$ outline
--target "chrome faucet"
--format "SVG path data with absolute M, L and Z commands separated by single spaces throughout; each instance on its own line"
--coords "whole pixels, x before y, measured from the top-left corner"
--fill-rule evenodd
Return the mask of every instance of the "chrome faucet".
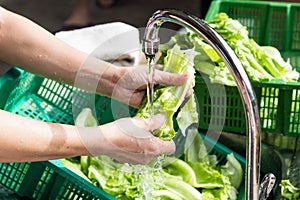
M 246 165 L 246 178 L 245 182 L 246 188 L 246 199 L 249 200 L 267 199 L 260 196 L 269 196 L 267 195 L 260 195 L 261 188 L 259 184 L 260 178 L 260 163 L 261 129 L 259 112 L 257 100 L 251 83 L 240 61 L 234 52 L 223 38 L 206 23 L 197 17 L 182 11 L 173 9 L 165 9 L 156 11 L 148 21 L 145 31 L 143 41 L 143 51 L 147 58 L 153 58 L 159 49 L 159 30 L 164 22 L 170 22 L 184 27 L 196 33 L 203 38 L 210 44 L 223 60 L 233 76 L 242 99 L 247 123 L 247 134 Z

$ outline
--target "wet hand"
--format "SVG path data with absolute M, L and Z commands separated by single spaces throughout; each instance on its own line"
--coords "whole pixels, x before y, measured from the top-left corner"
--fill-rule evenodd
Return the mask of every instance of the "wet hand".
M 81 135 L 81 137 L 86 137 L 82 139 L 87 149 L 92 156 L 103 155 L 107 155 L 121 162 L 126 162 L 134 164 L 147 164 L 156 157 L 163 154 L 171 154 L 175 152 L 175 145 L 173 141 L 163 141 L 151 134 L 151 130 L 155 130 L 162 126 L 165 120 L 164 114 L 157 114 L 152 119 L 130 118 L 123 118 L 101 126 L 102 127 L 93 127 L 86 133 Z M 93 137 L 87 138 L 87 134 Z
M 116 84 L 112 93 L 112 97 L 134 107 L 138 107 L 140 104 L 146 92 L 146 88 L 149 81 L 148 65 L 142 65 L 140 66 L 123 68 L 123 75 Z M 176 86 L 184 84 L 188 79 L 190 74 L 175 74 L 167 72 L 162 71 L 162 65 L 154 65 L 154 72 L 153 83 L 156 84 L 174 85 Z

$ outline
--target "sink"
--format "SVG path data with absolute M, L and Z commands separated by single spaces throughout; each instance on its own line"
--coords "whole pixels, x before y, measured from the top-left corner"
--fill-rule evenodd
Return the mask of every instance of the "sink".
M 271 193 L 270 194 L 268 199 L 280 200 L 281 198 L 280 192 L 280 188 L 279 184 L 282 178 L 285 177 L 287 167 L 285 164 L 284 159 L 281 153 L 270 145 L 263 142 L 262 141 L 261 148 L 261 164 L 260 169 L 261 177 L 268 173 L 273 173 L 276 177 L 276 183 Z M 242 156 L 246 157 L 246 149 L 247 139 L 245 135 L 243 135 L 232 133 L 222 132 L 218 141 L 229 148 Z

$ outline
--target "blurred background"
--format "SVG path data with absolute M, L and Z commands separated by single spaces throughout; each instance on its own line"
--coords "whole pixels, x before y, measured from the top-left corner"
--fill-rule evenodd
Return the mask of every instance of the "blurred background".
M 123 22 L 138 28 L 144 28 L 149 18 L 156 10 L 164 8 L 174 8 L 182 10 L 201 18 L 203 19 L 210 4 L 211 0 L 190 0 L 186 1 L 178 0 L 152 0 L 148 1 L 144 0 L 26 0 L 28 1 L 20 0 L 0 0 L 0 6 L 23 16 L 33 21 L 54 34 L 54 33 L 68 29 L 73 29 L 70 26 L 75 24 L 81 20 L 75 19 L 75 23 L 73 17 L 73 23 L 68 22 L 70 27 L 66 26 L 66 23 L 72 14 L 76 11 L 76 7 L 80 7 L 83 12 L 88 12 L 88 24 L 87 26 L 102 24 L 113 22 Z M 0 75 L 5 73 L 11 67 L 0 61 L 1 68 L 0 69 Z M 168 29 L 177 30 L 181 27 L 167 23 L 162 26 Z M 111 1 L 115 3 L 110 6 L 101 6 L 97 5 L 97 1 L 100 2 Z M 77 12 L 77 18 L 82 11 Z M 79 26 L 73 28 L 74 29 L 83 28 Z M 164 36 L 165 38 L 169 38 L 169 35 Z M 78 6 L 79 1 L 82 6 Z M 161 38 L 161 42 L 165 39 Z M 87 3 L 82 3 L 83 2 L 89 2 Z
M 192 0 L 185 1 L 179 0 L 152 0 L 148 1 L 144 0 L 117 0 L 113 6 L 106 8 L 107 7 L 96 6 L 96 0 L 89 1 L 90 20 L 92 24 L 98 24 L 118 21 L 127 23 L 138 28 L 145 26 L 149 17 L 158 9 L 165 8 L 175 8 L 183 10 L 199 17 L 202 17 L 201 9 L 202 9 L 211 1 L 206 1 Z M 0 6 L 4 7 L 8 9 L 24 16 L 32 20 L 52 32 L 55 32 L 61 29 L 64 22 L 70 15 L 77 1 L 73 0 L 30 0 L 26 1 L 22 0 L 0 0 Z

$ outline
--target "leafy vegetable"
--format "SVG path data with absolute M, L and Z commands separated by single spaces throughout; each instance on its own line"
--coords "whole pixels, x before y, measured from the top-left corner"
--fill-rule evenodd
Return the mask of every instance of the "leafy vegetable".
M 293 82 L 299 80 L 299 73 L 294 69 L 292 67 L 289 62 L 285 61 L 276 47 L 268 46 L 259 46 L 253 39 L 249 38 L 247 28 L 238 21 L 228 17 L 228 15 L 224 13 L 218 13 L 213 19 L 213 20 L 206 22 L 220 34 L 234 51 L 244 67 L 250 79 L 251 80 L 256 82 L 278 80 L 288 82 Z M 212 83 L 218 83 L 231 86 L 235 86 L 236 84 L 231 74 L 223 61 L 213 48 L 195 33 L 189 32 L 185 33 L 181 33 L 175 36 L 167 43 L 161 46 L 161 50 L 164 52 L 175 44 L 180 46 L 180 48 L 185 49 L 194 48 L 199 53 L 194 60 L 195 69 L 200 72 L 208 75 Z
M 198 133 L 196 129 L 191 129 L 191 131 L 188 135 L 189 140 L 193 141 L 189 144 L 189 148 L 186 148 L 185 155 L 185 160 L 192 168 L 194 170 L 197 182 L 192 185 L 195 187 L 199 187 L 204 188 L 201 193 L 210 193 L 219 199 L 236 199 L 237 194 L 237 190 L 240 186 L 243 177 L 242 173 L 242 169 L 239 163 L 233 155 L 227 156 L 227 161 L 225 165 L 217 166 L 216 161 L 215 155 L 209 155 L 206 148 L 202 138 Z M 228 166 L 234 166 L 234 168 L 238 170 L 236 175 L 232 176 L 233 175 L 221 169 L 227 169 Z M 236 181 L 240 184 L 234 184 L 233 181 Z M 234 177 L 235 180 L 231 178 Z M 205 197 L 202 198 L 205 199 Z
M 176 179 L 166 178 L 164 182 L 165 185 L 168 190 L 173 193 L 178 195 L 181 199 L 198 200 L 202 200 L 202 196 L 200 192 L 193 187 L 187 183 L 183 181 L 180 181 Z
M 171 156 L 164 157 L 164 156 L 158 158 L 148 165 L 131 165 L 127 163 L 120 163 L 113 159 L 107 156 L 87 157 L 78 160 L 74 159 L 64 159 L 63 164 L 71 170 L 84 178 L 89 180 L 92 184 L 101 188 L 106 192 L 112 195 L 118 199 L 126 200 L 137 199 L 178 200 L 208 200 L 219 199 L 221 200 L 236 199 L 237 191 L 231 183 L 231 174 L 226 172 L 229 176 L 221 174 L 225 171 L 226 167 L 233 166 L 231 163 L 235 163 L 234 166 L 239 164 L 232 155 L 225 165 L 217 166 L 216 157 L 208 154 L 203 140 L 194 126 L 186 127 L 186 135 L 185 152 L 181 159 Z M 83 117 L 83 119 L 77 119 L 76 122 L 85 122 L 82 124 L 90 124 L 97 119 L 92 119 L 93 116 L 91 110 L 85 110 L 77 117 Z M 87 172 L 82 171 L 87 166 Z M 240 182 L 237 178 L 235 181 Z M 82 163 L 84 161 L 84 168 Z M 213 156 L 215 159 L 211 159 Z
M 291 184 L 289 180 L 281 180 L 280 187 L 281 185 L 281 193 L 282 197 L 286 198 L 284 199 L 293 200 L 299 200 L 300 196 L 300 188 L 297 188 Z
M 299 77 L 299 73 L 292 69 L 290 63 L 284 61 L 279 51 L 275 47 L 269 46 L 259 46 L 253 39 L 249 38 L 247 28 L 238 21 L 228 17 L 228 15 L 224 13 L 218 13 L 211 22 L 207 23 L 218 32 L 227 42 L 236 53 L 239 58 L 244 66 L 247 72 L 251 79 L 257 81 L 277 79 L 285 81 L 297 81 Z M 255 75 L 259 75 L 259 78 L 255 77 Z
M 243 175 L 243 171 L 240 164 L 235 158 L 233 154 L 232 153 L 227 155 L 227 163 L 220 168 L 222 174 L 228 177 L 230 181 L 232 186 L 236 188 L 239 188 L 241 184 Z
M 70 170 L 81 177 L 90 182 L 89 178 L 85 175 L 81 169 L 80 163 L 77 163 L 68 159 L 63 159 L 62 162 L 63 165 Z
M 202 194 L 202 199 L 237 199 L 237 190 L 239 187 L 243 177 L 242 173 L 237 172 L 240 177 L 234 176 L 235 180 L 230 178 L 227 174 L 223 174 L 222 169 L 225 169 L 233 163 L 238 163 L 235 168 L 241 169 L 240 164 L 236 160 L 234 156 L 230 156 L 231 161 L 227 160 L 226 165 L 218 166 L 211 162 L 210 156 L 207 152 L 205 145 L 202 138 L 198 133 L 196 129 L 192 129 L 187 133 L 188 140 L 193 140 L 189 147 L 185 152 L 184 156 L 184 160 L 172 157 L 168 157 L 165 161 L 163 170 L 169 174 L 178 178 L 189 184 L 194 187 L 200 189 Z M 231 181 L 236 181 L 239 183 L 234 186 Z
M 203 140 L 202 138 L 198 136 L 198 133 L 196 129 L 194 128 L 188 130 L 186 145 L 184 155 L 184 160 L 187 162 L 199 162 L 209 164 L 210 161 L 208 153 L 206 147 L 203 142 Z
M 189 73 L 190 76 L 186 83 L 180 86 L 165 86 L 161 85 L 155 88 L 153 96 L 154 114 L 159 113 L 165 113 L 166 117 L 166 121 L 164 125 L 158 130 L 153 133 L 156 136 L 160 138 L 165 140 L 169 140 L 173 138 L 176 134 L 176 133 L 173 127 L 174 122 L 173 119 L 174 115 L 179 109 L 185 98 L 186 92 L 191 88 L 194 81 L 194 75 L 193 60 L 195 55 L 195 51 L 193 49 L 189 50 L 180 50 L 179 46 L 176 45 L 167 51 L 163 61 L 164 65 L 164 71 L 181 74 L 184 73 Z M 150 113 L 149 108 L 151 108 L 151 102 L 148 102 L 147 97 L 145 97 L 142 104 L 137 112 L 136 116 L 144 118 L 150 118 Z M 184 105 L 189 107 L 196 105 L 191 103 Z
M 89 177 L 95 184 L 99 186 L 105 191 L 116 197 L 118 199 L 141 199 L 146 197 L 149 199 L 170 199 L 178 199 L 182 200 L 186 199 L 197 200 L 201 199 L 201 193 L 190 185 L 181 180 L 167 174 L 163 173 L 158 169 L 152 166 L 148 165 L 143 166 L 137 165 L 121 164 L 106 156 L 100 156 L 102 157 L 93 158 L 89 170 Z
M 85 127 L 90 127 L 97 126 L 98 124 L 98 123 L 92 112 L 93 111 L 89 108 L 83 108 L 82 110 L 76 118 L 75 122 L 76 126 Z M 80 159 L 80 168 L 84 174 L 87 174 L 88 170 L 88 167 L 90 163 L 90 157 L 88 156 L 81 156 Z
M 178 114 L 176 119 L 180 130 L 181 130 L 181 134 L 183 134 L 183 136 L 186 136 L 186 130 L 188 130 L 188 127 L 194 124 L 197 125 L 198 125 L 198 114 L 196 102 L 194 93 L 192 92 L 190 97 L 186 103 L 185 106 L 183 106 Z
M 76 126 L 85 127 L 90 127 L 97 126 L 98 124 L 98 123 L 92 112 L 93 111 L 89 108 L 83 108 L 81 112 L 80 112 L 76 118 L 75 123 Z

